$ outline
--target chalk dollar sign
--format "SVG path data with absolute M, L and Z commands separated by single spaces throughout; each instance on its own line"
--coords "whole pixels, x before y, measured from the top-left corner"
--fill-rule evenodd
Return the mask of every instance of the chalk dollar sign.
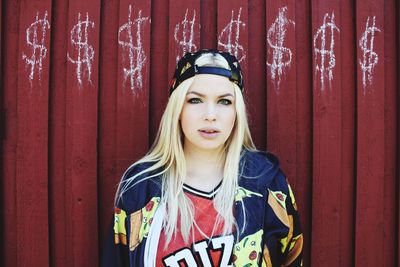
M 128 22 L 123 25 L 119 28 L 118 37 L 118 41 L 120 46 L 122 46 L 124 50 L 127 50 L 129 57 L 129 68 L 123 67 L 124 77 L 124 82 L 126 82 L 127 78 L 130 77 L 130 86 L 132 91 L 136 87 L 141 89 L 143 84 L 142 79 L 142 74 L 141 72 L 145 62 L 146 58 L 142 45 L 141 36 L 142 29 L 145 22 L 151 20 L 147 17 L 142 17 L 141 10 L 138 13 L 138 18 L 132 21 L 131 16 L 132 8 L 129 4 Z M 134 44 L 134 34 L 136 38 L 136 47 Z M 122 33 L 125 33 L 126 37 L 125 38 L 121 37 Z
M 47 19 L 48 13 L 46 11 L 43 19 L 39 19 L 39 14 L 37 13 L 35 22 L 32 23 L 26 30 L 26 43 L 32 47 L 32 54 L 30 58 L 25 54 L 22 55 L 22 58 L 25 60 L 26 64 L 31 66 L 31 69 L 29 77 L 31 83 L 34 77 L 35 66 L 37 66 L 39 74 L 39 80 L 41 79 L 42 63 L 45 58 L 47 53 L 47 49 L 45 46 L 45 38 L 47 30 L 50 29 L 50 24 Z M 41 34 L 41 40 L 38 39 L 38 29 Z
M 77 77 L 79 84 L 82 84 L 82 69 L 84 65 L 86 68 L 88 81 L 91 82 L 91 65 L 94 58 L 94 50 L 92 46 L 88 42 L 88 35 L 89 27 L 94 28 L 94 22 L 89 21 L 88 13 L 86 13 L 86 20 L 81 22 L 81 15 L 82 14 L 78 13 L 78 23 L 72 28 L 71 33 L 71 42 L 75 47 L 77 51 L 77 58 L 73 59 L 68 55 L 68 60 L 77 65 L 76 69 Z
M 371 85 L 372 81 L 372 71 L 375 66 L 378 62 L 378 57 L 377 53 L 373 51 L 374 45 L 375 32 L 381 32 L 375 25 L 376 18 L 374 15 L 373 20 L 371 27 L 369 25 L 370 21 L 370 17 L 367 18 L 366 27 L 364 32 L 359 41 L 359 45 L 363 53 L 363 60 L 359 61 L 363 75 L 363 82 L 364 88 L 366 85 L 366 77 L 368 71 L 368 80 Z
M 313 39 L 315 68 L 316 73 L 320 71 L 321 90 L 324 90 L 325 82 L 325 77 L 326 75 L 330 83 L 333 78 L 333 70 L 335 66 L 336 61 L 335 60 L 334 45 L 334 41 L 335 31 L 340 32 L 334 21 L 334 14 L 333 11 L 330 16 L 327 12 L 324 16 L 323 23 L 318 29 Z M 328 45 L 326 39 L 329 34 L 330 43 Z M 318 47 L 317 42 L 321 45 Z M 320 59 L 318 63 L 318 58 Z M 327 20 L 330 19 L 330 21 Z
M 174 38 L 176 42 L 178 45 L 178 49 L 179 51 L 177 56 L 176 57 L 176 62 L 178 62 L 181 56 L 182 56 L 187 52 L 195 51 L 198 49 L 197 48 L 194 42 L 194 37 L 195 33 L 194 29 L 196 16 L 196 12 L 194 9 L 193 12 L 192 20 L 188 20 L 188 9 L 186 9 L 185 15 L 183 21 L 175 25 Z M 182 38 L 180 42 L 178 35 L 181 28 Z
M 277 17 L 270 27 L 267 33 L 267 40 L 269 47 L 273 50 L 272 55 L 272 62 L 267 62 L 267 66 L 271 68 L 271 77 L 274 81 L 278 74 L 278 83 L 279 85 L 284 68 L 290 65 L 292 58 L 292 53 L 290 49 L 284 46 L 284 44 L 287 28 L 289 24 L 295 25 L 295 22 L 287 18 L 287 7 L 279 8 L 279 13 Z
M 240 30 L 240 26 L 244 27 L 245 23 L 240 20 L 241 12 L 242 8 L 240 8 L 238 14 L 236 21 L 233 17 L 234 13 L 233 9 L 231 15 L 231 20 L 222 31 L 220 35 L 219 34 L 218 45 L 224 49 L 225 50 L 234 55 L 238 60 L 240 62 L 245 59 L 245 55 L 244 51 L 243 46 L 239 44 Z M 225 37 L 225 42 L 222 41 L 222 37 Z M 235 30 L 235 35 L 234 33 Z M 241 56 L 238 55 L 240 54 Z

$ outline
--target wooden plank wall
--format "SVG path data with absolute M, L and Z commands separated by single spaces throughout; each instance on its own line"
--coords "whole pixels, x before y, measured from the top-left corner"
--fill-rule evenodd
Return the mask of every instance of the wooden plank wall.
M 202 48 L 217 48 L 230 51 L 240 59 L 245 77 L 245 94 L 253 137 L 258 147 L 276 153 L 296 195 L 305 237 L 304 266 L 399 266 L 400 244 L 400 137 L 399 43 L 400 37 L 400 5 L 398 0 L 353 1 L 299 0 L 206 0 L 167 1 L 111 0 L 64 1 L 60 0 L 8 0 L 0 3 L 1 91 L 0 95 L 1 203 L 0 266 L 97 266 L 107 228 L 112 219 L 114 193 L 121 175 L 128 166 L 146 152 L 154 139 L 169 93 L 167 88 L 177 59 L 186 52 Z

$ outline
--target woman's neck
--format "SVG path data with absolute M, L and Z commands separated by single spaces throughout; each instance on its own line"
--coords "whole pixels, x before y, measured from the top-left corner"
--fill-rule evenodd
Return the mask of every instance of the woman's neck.
M 221 153 L 217 153 L 214 151 L 193 151 L 186 149 L 188 150 L 184 150 L 187 169 L 187 174 L 186 178 L 185 183 L 193 187 L 206 192 L 210 191 L 216 187 L 222 179 L 223 171 L 223 158 Z

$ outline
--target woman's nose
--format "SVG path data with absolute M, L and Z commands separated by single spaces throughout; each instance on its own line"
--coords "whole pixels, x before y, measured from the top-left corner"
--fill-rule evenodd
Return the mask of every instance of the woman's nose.
M 205 120 L 211 121 L 215 121 L 216 119 L 216 106 L 214 104 L 210 103 L 206 105 L 205 115 L 203 116 L 205 116 Z

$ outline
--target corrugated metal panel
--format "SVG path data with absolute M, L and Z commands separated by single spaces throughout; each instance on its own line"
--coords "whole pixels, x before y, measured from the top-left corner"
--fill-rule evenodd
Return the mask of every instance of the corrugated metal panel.
M 99 47 L 100 21 L 100 1 L 81 1 L 69 0 L 67 24 L 68 30 L 64 40 L 67 44 L 67 56 L 65 106 L 65 196 L 64 200 L 67 223 L 66 228 L 66 260 L 68 266 L 82 266 L 97 265 L 98 252 L 87 248 L 98 242 L 97 233 L 98 222 L 92 218 L 98 218 L 97 199 L 97 156 L 98 112 L 98 85 L 100 52 Z
M 354 106 L 354 82 L 356 70 L 354 51 L 355 40 L 352 34 L 354 30 L 351 19 L 354 8 L 348 1 L 312 1 L 312 37 L 311 41 L 312 55 L 313 103 L 313 137 L 312 142 L 313 164 L 312 168 L 313 172 L 312 183 L 313 192 L 312 205 L 312 224 L 311 257 L 312 265 L 321 266 L 328 262 L 335 266 L 349 266 L 352 261 L 352 240 L 348 237 L 352 235 L 353 220 L 352 216 L 353 210 L 354 182 L 353 174 L 354 136 L 354 113 L 344 113 Z
M 241 61 L 245 75 L 245 93 L 254 140 L 260 149 L 267 149 L 277 154 L 295 192 L 305 234 L 305 266 L 398 266 L 400 253 L 399 222 L 400 193 L 399 180 L 399 53 L 399 1 L 325 1 L 321 0 L 303 1 L 238 0 L 142 1 L 135 0 L 87 1 L 15 1 L 2 1 L 0 8 L 1 46 L 1 126 L 2 224 L 2 266 L 97 266 L 100 249 L 111 218 L 114 192 L 121 175 L 130 164 L 144 154 L 154 138 L 169 93 L 167 89 L 177 58 L 187 51 L 208 47 L 232 51 Z
M 358 44 L 357 49 L 358 62 L 357 75 L 357 146 L 356 209 L 355 264 L 360 266 L 365 265 L 395 266 L 395 235 L 386 234 L 395 231 L 395 210 L 396 136 L 396 96 L 395 61 L 396 57 L 394 23 L 394 4 L 387 1 L 368 1 L 356 3 L 357 12 L 356 23 Z M 369 243 L 376 244 L 375 249 Z
M 291 1 L 280 2 L 274 1 L 266 1 L 266 23 L 263 29 L 266 35 L 263 47 L 266 57 L 264 63 L 266 67 L 265 83 L 267 84 L 267 93 L 266 104 L 262 108 L 267 117 L 267 124 L 262 133 L 266 138 L 268 150 L 280 156 L 282 167 L 287 176 L 290 183 L 295 188 L 297 201 L 303 204 L 298 206 L 301 217 L 305 237 L 304 250 L 305 266 L 309 265 L 309 257 L 311 241 L 310 229 L 311 225 L 312 169 L 312 99 L 311 70 L 312 66 L 311 57 L 310 31 L 311 15 L 311 3 L 307 2 Z
M 36 262 L 41 266 L 48 266 L 49 257 L 48 248 L 48 226 L 49 222 L 48 205 L 48 181 L 47 177 L 48 171 L 48 101 L 49 79 L 49 62 L 51 58 L 48 48 L 50 41 L 51 1 L 25 1 L 20 4 L 19 21 L 19 42 L 13 45 L 18 48 L 18 67 L 17 74 L 18 78 L 16 90 L 16 112 L 17 118 L 16 131 L 17 139 L 15 169 L 15 206 L 13 214 L 18 219 L 14 221 L 14 226 L 17 231 L 16 239 L 17 245 L 17 263 L 22 266 L 29 265 L 34 255 L 42 255 Z M 36 14 L 30 11 L 34 6 L 38 9 Z M 29 250 L 22 248 L 32 248 Z M 22 79 L 19 77 L 27 77 Z
M 50 244 L 49 242 L 50 260 L 50 266 L 59 266 L 61 267 L 70 266 L 72 257 L 68 251 L 67 230 L 67 226 L 70 222 L 70 217 L 67 213 L 66 197 L 67 193 L 66 188 L 67 181 L 66 180 L 66 130 L 66 105 L 65 101 L 67 93 L 67 62 L 66 58 L 68 45 L 67 41 L 69 30 L 66 23 L 68 20 L 68 1 L 52 1 L 52 30 L 51 51 L 52 59 L 50 71 L 49 108 L 49 157 L 50 161 L 49 168 L 49 211 L 50 215 L 49 232 Z M 18 265 L 9 265 L 13 267 Z

